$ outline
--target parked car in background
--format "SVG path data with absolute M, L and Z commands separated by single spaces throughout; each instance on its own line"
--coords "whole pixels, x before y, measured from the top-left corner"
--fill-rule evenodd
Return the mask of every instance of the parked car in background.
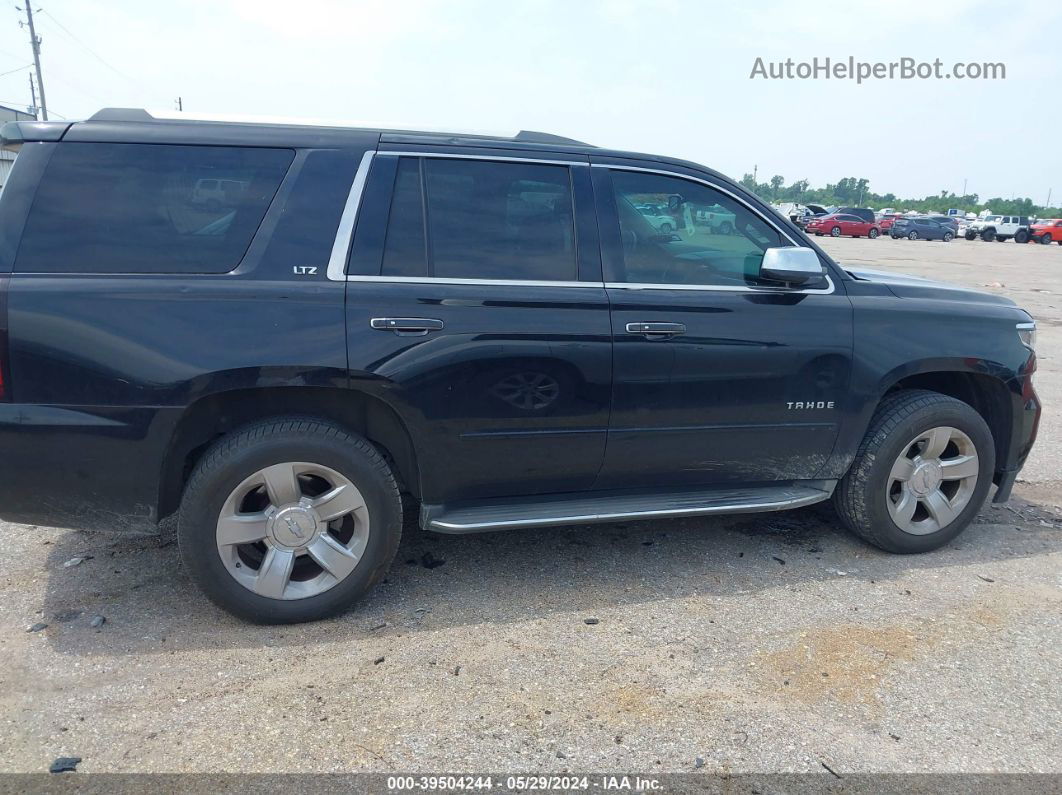
M 1002 242 L 1013 237 L 1016 243 L 1026 243 L 1029 239 L 1029 218 L 1024 216 L 998 215 L 988 215 L 968 225 L 964 237 L 969 240 L 979 237 L 984 241 L 996 240 Z
M 890 231 L 897 218 L 902 217 L 892 212 L 891 214 L 885 215 L 878 219 L 877 224 L 881 233 L 883 234 Z
M 871 224 L 875 224 L 877 219 L 873 210 L 868 208 L 845 207 L 841 207 L 836 210 L 836 213 L 841 214 L 854 215 Z
M 693 213 L 695 225 L 708 227 L 710 232 L 716 234 L 729 235 L 734 232 L 736 223 L 735 214 L 717 204 L 698 208 Z
M 675 231 L 678 225 L 675 218 L 665 211 L 656 208 L 648 205 L 642 205 L 637 209 L 655 229 L 663 234 L 668 234 Z
M 1062 246 L 1062 219 L 1039 219 L 1030 226 L 1030 235 L 1031 239 L 1045 245 L 1055 242 Z
M 918 216 L 898 219 L 893 225 L 890 231 L 890 236 L 894 239 L 906 238 L 910 240 L 941 240 L 947 243 L 955 237 L 954 229 L 931 218 Z
M 945 215 L 928 215 L 926 217 L 939 223 L 943 226 L 950 228 L 954 236 L 957 236 L 957 232 L 959 224 L 959 220 L 957 217 Z
M 877 238 L 880 233 L 879 227 L 874 223 L 854 215 L 841 213 L 834 213 L 825 216 L 814 218 L 807 223 L 806 232 L 821 236 L 828 234 L 834 237 L 846 236 L 857 237 L 865 236 L 872 239 Z

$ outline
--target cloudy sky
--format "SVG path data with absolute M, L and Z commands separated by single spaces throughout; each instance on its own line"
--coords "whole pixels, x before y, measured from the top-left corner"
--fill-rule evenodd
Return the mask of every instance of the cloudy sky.
M 1030 195 L 1037 203 L 1062 194 L 1062 43 L 1062 4 L 979 2 L 799 2 L 759 3 L 628 0 L 210 0 L 41 0 L 37 19 L 49 108 L 67 118 L 81 118 L 106 105 L 170 109 L 181 95 L 186 112 L 255 114 L 356 120 L 400 126 L 497 130 L 540 129 L 607 146 L 686 157 L 738 177 L 757 166 L 761 182 L 776 174 L 821 185 L 846 176 L 868 177 L 874 190 L 912 196 L 962 189 L 964 178 L 981 197 Z M 768 81 L 749 77 L 756 59 L 808 61 L 814 57 L 888 62 L 908 57 L 923 61 L 1005 63 L 1006 81 L 880 80 L 858 84 L 833 79 Z M 0 104 L 28 106 L 30 47 L 13 0 L 0 9 L 0 74 Z

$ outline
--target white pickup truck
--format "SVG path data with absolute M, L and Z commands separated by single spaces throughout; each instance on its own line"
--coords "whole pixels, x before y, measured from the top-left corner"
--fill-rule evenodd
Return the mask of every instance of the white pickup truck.
M 995 240 L 1003 242 L 1012 237 L 1016 243 L 1027 243 L 1030 235 L 1028 217 L 1008 215 L 990 215 L 976 220 L 966 226 L 964 237 L 968 240 L 972 240 L 978 237 L 985 241 Z

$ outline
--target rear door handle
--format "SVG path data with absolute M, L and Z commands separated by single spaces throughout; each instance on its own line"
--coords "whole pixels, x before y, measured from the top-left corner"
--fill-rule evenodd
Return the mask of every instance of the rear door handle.
M 400 336 L 422 336 L 431 331 L 444 329 L 444 322 L 438 319 L 426 318 L 392 317 L 384 317 L 382 318 L 371 318 L 370 327 L 377 330 L 391 331 Z
M 685 324 L 674 322 L 634 322 L 626 324 L 626 332 L 632 334 L 639 334 L 644 336 L 648 339 L 664 339 L 679 335 L 684 334 L 686 330 Z

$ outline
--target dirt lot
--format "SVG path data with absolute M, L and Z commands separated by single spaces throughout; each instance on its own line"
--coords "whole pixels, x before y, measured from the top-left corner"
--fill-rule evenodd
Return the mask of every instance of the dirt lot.
M 242 624 L 206 603 L 182 573 L 172 539 L 119 538 L 15 525 L 0 525 L 0 771 L 43 771 L 56 756 L 83 756 L 80 771 L 551 771 L 574 770 L 687 771 L 702 763 L 704 772 L 833 771 L 1062 771 L 1062 465 L 1062 419 L 1054 409 L 1062 396 L 1062 248 L 1004 243 L 826 239 L 825 245 L 845 264 L 913 272 L 1009 295 L 1035 315 L 1040 325 L 1038 389 L 1048 407 L 1037 447 L 1009 506 L 989 506 L 958 542 L 934 554 L 907 558 L 878 552 L 840 531 L 824 507 L 787 514 L 569 528 L 462 538 L 408 531 L 387 583 L 345 617 L 307 626 L 268 629 Z

